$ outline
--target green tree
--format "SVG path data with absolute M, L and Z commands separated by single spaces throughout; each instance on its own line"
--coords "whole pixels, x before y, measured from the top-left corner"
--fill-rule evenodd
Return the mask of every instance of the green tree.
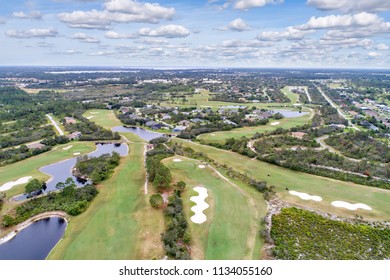
M 151 205 L 153 206 L 151 207 L 157 208 L 161 207 L 163 204 L 163 199 L 161 195 L 157 193 L 158 194 L 154 194 L 150 197 L 150 201 L 149 199 Z
M 30 181 L 29 181 L 27 185 L 25 187 L 25 193 L 30 194 L 30 195 L 35 192 L 41 189 L 42 188 L 42 184 L 38 179 L 34 179 Z
M 180 191 L 184 191 L 185 187 L 186 187 L 186 183 L 183 181 L 179 181 L 176 185 L 177 189 Z

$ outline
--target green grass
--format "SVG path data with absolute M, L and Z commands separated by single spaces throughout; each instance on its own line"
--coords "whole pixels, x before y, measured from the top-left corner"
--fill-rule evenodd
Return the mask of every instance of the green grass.
M 116 117 L 114 112 L 112 110 L 96 109 L 86 111 L 83 115 L 85 117 L 92 117 L 90 116 L 94 117 L 88 120 L 94 122 L 98 125 L 102 126 L 103 128 L 111 130 L 111 128 L 116 127 L 114 126 L 119 126 L 123 125 L 120 120 Z M 94 113 L 96 114 L 91 114 Z
M 294 93 L 287 87 L 286 87 L 281 90 L 291 101 L 290 104 L 294 104 L 298 103 L 299 99 L 299 94 Z
M 310 114 L 297 118 L 292 118 L 288 119 L 286 118 L 279 120 L 271 120 L 267 125 L 251 127 L 247 127 L 239 128 L 228 131 L 221 131 L 203 134 L 200 135 L 196 138 L 199 140 L 203 140 L 207 143 L 224 143 L 227 138 L 240 138 L 244 136 L 248 138 L 252 137 L 256 133 L 263 133 L 272 131 L 278 128 L 282 128 L 287 129 L 300 125 L 302 125 L 308 122 L 310 117 Z M 277 125 L 270 125 L 275 122 L 281 123 Z
M 50 164 L 63 160 L 74 157 L 73 153 L 78 152 L 82 154 L 88 153 L 94 151 L 96 148 L 93 142 L 71 142 L 63 145 L 56 146 L 53 150 L 12 164 L 0 167 L 0 186 L 7 182 L 16 180 L 22 177 L 29 176 L 40 180 L 44 180 L 48 179 L 48 175 L 39 172 L 39 168 L 44 166 Z M 24 193 L 24 185 L 19 185 L 5 192 L 7 197 L 11 197 L 17 194 Z M 63 150 L 64 147 L 68 147 L 68 146 L 72 145 L 73 147 L 67 150 Z
M 294 171 L 259 161 L 231 152 L 211 147 L 176 139 L 174 141 L 190 147 L 199 152 L 203 152 L 209 157 L 222 164 L 226 164 L 235 170 L 244 173 L 256 179 L 265 181 L 270 185 L 275 185 L 278 197 L 283 200 L 290 203 L 319 210 L 334 215 L 338 215 L 346 217 L 353 217 L 357 214 L 372 220 L 390 220 L 390 191 L 382 189 L 354 184 L 354 183 L 345 182 Z M 372 207 L 372 211 L 362 210 L 352 211 L 342 208 L 332 207 L 331 202 L 337 200 L 353 203 L 364 203 Z M 297 191 L 309 193 L 308 194 L 321 196 L 323 200 L 319 202 L 301 200 L 299 197 L 290 195 L 286 188 Z
M 143 259 L 162 258 L 164 254 L 160 239 L 160 234 L 163 230 L 163 220 L 161 211 L 152 209 L 148 201 L 148 196 L 144 195 L 143 188 L 145 177 L 145 171 L 143 165 L 143 146 L 140 142 L 136 144 L 130 144 L 130 154 L 124 158 L 112 177 L 100 186 L 98 195 L 85 213 L 71 219 L 63 239 L 49 255 L 48 259 L 112 259 L 116 260 L 125 259 Z
M 242 184 L 235 187 L 221 178 L 211 168 L 200 169 L 198 166 L 200 162 L 181 156 L 182 162 L 173 162 L 172 158 L 164 159 L 164 164 L 171 170 L 173 177 L 177 181 L 182 180 L 187 183 L 186 191 L 183 194 L 183 201 L 187 218 L 190 228 L 193 241 L 191 248 L 193 259 L 259 259 L 260 257 L 263 244 L 259 235 L 260 227 L 260 219 L 266 214 L 266 204 L 261 194 L 249 186 Z M 209 196 L 205 201 L 211 206 L 203 212 L 209 219 L 204 223 L 199 225 L 192 222 L 189 218 L 194 214 L 190 209 L 194 204 L 190 199 L 190 197 L 198 194 L 192 189 L 196 186 L 204 186 L 208 191 Z
M 191 97 L 187 97 L 188 101 L 183 104 L 180 98 L 175 100 L 175 103 L 165 102 L 160 103 L 161 106 L 172 107 L 189 107 L 196 106 L 199 108 L 206 107 L 210 107 L 214 110 L 217 110 L 219 107 L 224 106 L 235 105 L 253 107 L 260 108 L 279 107 L 292 106 L 291 104 L 287 103 L 238 103 L 234 102 L 212 101 L 207 100 L 212 97 L 212 94 L 205 90 L 202 90 L 201 93 L 195 94 Z

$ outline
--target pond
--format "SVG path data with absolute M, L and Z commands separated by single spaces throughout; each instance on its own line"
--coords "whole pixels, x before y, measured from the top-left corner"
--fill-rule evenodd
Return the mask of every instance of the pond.
M 285 118 L 296 118 L 307 115 L 310 113 L 308 112 L 303 112 L 287 110 L 272 110 L 273 112 L 282 114 Z
M 161 137 L 165 134 L 156 132 L 149 131 L 139 127 L 131 127 L 119 126 L 115 126 L 117 127 L 113 127 L 112 130 L 114 132 L 128 132 L 133 133 L 137 135 L 141 138 L 147 141 L 157 138 Z
M 62 161 L 52 164 L 43 167 L 39 169 L 41 173 L 42 172 L 52 177 L 46 182 L 47 189 L 45 190 L 46 192 L 55 191 L 56 189 L 55 187 L 58 182 L 65 182 L 67 178 L 71 177 L 76 183 L 77 187 L 81 187 L 90 182 L 91 181 L 86 181 L 82 182 L 77 180 L 77 179 L 72 173 L 72 169 L 75 165 L 77 161 L 77 157 L 73 158 Z M 123 156 L 128 155 L 128 146 L 125 144 L 119 144 L 121 145 L 110 143 L 97 143 L 95 151 L 88 154 L 89 157 L 98 157 L 104 154 L 109 153 L 116 152 Z M 26 195 L 22 194 L 14 197 L 13 200 L 17 201 L 21 201 L 27 199 Z
M 12 239 L 0 245 L 0 260 L 44 260 L 50 252 L 62 237 L 66 228 L 66 221 L 59 217 L 52 217 L 37 221 L 22 230 Z

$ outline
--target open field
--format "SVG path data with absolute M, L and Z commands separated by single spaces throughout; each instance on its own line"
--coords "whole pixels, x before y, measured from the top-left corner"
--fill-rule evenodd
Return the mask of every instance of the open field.
M 48 175 L 39 172 L 39 168 L 49 164 L 53 163 L 70 158 L 75 157 L 72 153 L 79 152 L 82 154 L 88 153 L 93 151 L 96 149 L 93 142 L 72 142 L 62 145 L 56 146 L 53 150 L 15 163 L 0 167 L 0 185 L 1 185 L 10 181 L 13 181 L 26 176 L 32 176 L 32 177 L 40 180 L 44 180 L 48 179 Z M 7 197 L 11 197 L 24 192 L 24 185 L 19 185 L 6 192 Z M 68 146 L 72 145 L 73 147 L 63 151 L 63 148 Z
M 234 102 L 214 101 L 210 101 L 207 99 L 211 98 L 211 94 L 205 90 L 203 90 L 199 93 L 195 94 L 191 97 L 187 97 L 188 101 L 184 103 L 179 99 L 176 100 L 175 103 L 161 102 L 160 105 L 170 107 L 189 107 L 196 106 L 201 108 L 204 107 L 210 107 L 214 110 L 217 110 L 219 107 L 224 106 L 234 105 L 239 106 L 244 106 L 260 108 L 267 108 L 274 107 L 272 108 L 293 107 L 292 103 L 238 103 Z
M 289 88 L 290 87 L 286 87 L 281 90 L 291 101 L 291 104 L 295 104 L 299 102 L 299 95 L 295 93 L 292 92 Z
M 235 129 L 228 131 L 221 131 L 203 134 L 200 135 L 196 138 L 199 140 L 203 140 L 207 143 L 224 143 L 226 139 L 231 138 L 240 138 L 244 136 L 248 138 L 252 137 L 256 133 L 260 133 L 269 132 L 274 130 L 280 128 L 288 129 L 296 126 L 305 124 L 309 121 L 310 115 L 306 115 L 298 118 L 285 118 L 277 121 L 271 120 L 268 124 L 260 126 L 248 127 L 244 127 Z M 276 125 L 270 125 L 275 122 L 280 122 Z
M 174 179 L 177 181 L 183 180 L 187 183 L 186 190 L 183 194 L 183 202 L 193 241 L 191 247 L 193 259 L 259 259 L 260 257 L 263 244 L 259 234 L 260 229 L 260 221 L 266 214 L 266 204 L 261 194 L 254 189 L 247 185 L 241 184 L 230 183 L 221 178 L 215 171 L 208 167 L 201 169 L 199 166 L 201 162 L 180 156 L 181 162 L 175 162 L 170 158 L 163 160 L 164 164 L 171 170 Z M 194 224 L 190 218 L 195 214 L 189 209 L 196 204 L 190 201 L 190 198 L 199 194 L 192 189 L 197 186 L 202 186 L 206 188 L 208 193 L 206 200 L 210 207 L 203 211 L 207 217 L 207 221 L 201 224 Z
M 160 234 L 163 230 L 163 218 L 161 212 L 152 208 L 148 201 L 148 196 L 143 195 L 143 188 L 145 180 L 145 172 L 143 164 L 143 144 L 130 144 L 130 154 L 122 160 L 112 177 L 99 186 L 99 193 L 86 212 L 76 217 L 71 218 L 63 239 L 49 255 L 47 259 L 143 259 L 162 258 L 164 253 L 160 239 Z
M 123 125 L 120 121 L 115 115 L 115 113 L 111 110 L 97 109 L 93 109 L 87 111 L 82 115 L 87 118 L 90 117 L 94 117 L 89 119 L 90 121 L 94 122 L 98 125 L 102 126 L 103 128 L 111 130 L 112 127 L 119 126 Z
M 205 153 L 210 158 L 220 163 L 231 167 L 235 170 L 244 173 L 256 179 L 265 181 L 270 185 L 276 186 L 276 191 L 279 198 L 290 203 L 301 206 L 319 210 L 334 215 L 338 215 L 346 217 L 354 217 L 356 214 L 372 220 L 390 220 L 390 209 L 389 205 L 390 197 L 390 191 L 377 188 L 364 186 L 342 181 L 317 176 L 291 170 L 248 158 L 239 154 L 207 146 L 178 139 L 173 140 L 191 148 L 196 151 Z M 361 210 L 352 211 L 342 208 L 337 208 L 331 205 L 331 202 L 340 200 L 352 203 L 363 203 L 369 205 L 373 211 Z M 305 201 L 296 196 L 291 195 L 286 188 L 290 190 L 302 192 L 322 197 L 322 201 L 318 202 L 314 201 Z

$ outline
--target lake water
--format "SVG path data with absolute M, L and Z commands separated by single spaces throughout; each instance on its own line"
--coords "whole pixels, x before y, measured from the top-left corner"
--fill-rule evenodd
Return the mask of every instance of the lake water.
M 77 157 L 73 158 L 45 166 L 38 170 L 53 177 L 46 182 L 47 187 L 46 192 L 48 192 L 56 190 L 55 186 L 59 182 L 65 182 L 67 178 L 71 177 L 76 183 L 77 187 L 81 187 L 90 182 L 91 181 L 83 182 L 78 182 L 76 177 L 72 173 L 72 169 L 77 162 Z M 128 147 L 126 144 L 122 144 L 119 146 L 115 146 L 115 144 L 110 143 L 106 144 L 97 144 L 95 151 L 88 154 L 89 157 L 98 157 L 104 154 L 115 152 L 119 153 L 122 156 L 126 156 L 128 153 Z M 21 201 L 27 199 L 26 195 L 22 194 L 23 195 L 15 196 L 13 199 L 17 201 Z
M 271 110 L 276 113 L 280 113 L 286 118 L 295 118 L 310 114 L 308 113 L 310 112 L 301 112 L 301 113 L 298 111 L 282 110 Z
M 133 133 L 137 135 L 141 138 L 147 141 L 149 141 L 153 139 L 161 137 L 165 134 L 162 133 L 154 132 L 149 131 L 139 127 L 133 127 L 115 126 L 117 127 L 113 127 L 112 130 L 114 132 L 128 132 Z
M 52 217 L 50 218 L 40 220 L 30 225 L 26 228 L 22 230 L 11 240 L 0 245 L 0 260 L 44 260 L 50 252 L 62 237 L 64 233 L 66 226 L 65 220 L 59 217 Z

